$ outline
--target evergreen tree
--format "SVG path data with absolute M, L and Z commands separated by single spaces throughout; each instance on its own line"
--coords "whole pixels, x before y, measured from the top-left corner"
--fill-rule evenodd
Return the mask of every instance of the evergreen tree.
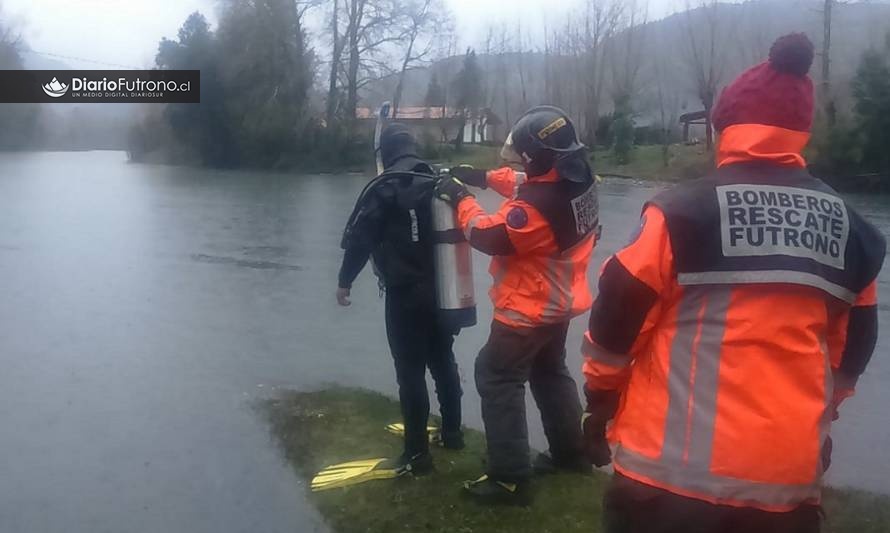
M 631 161 L 635 138 L 633 115 L 630 96 L 626 94 L 615 97 L 615 110 L 613 116 L 614 120 L 611 128 L 613 135 L 613 146 L 616 162 L 620 165 L 626 165 Z
M 427 92 L 425 98 L 425 105 L 429 108 L 443 107 L 446 105 L 445 101 L 444 88 L 439 84 L 438 75 L 434 73 L 432 76 L 428 85 Z
M 218 32 L 220 57 L 225 58 L 222 79 L 225 87 L 228 118 L 237 133 L 235 141 L 241 159 L 249 165 L 274 166 L 280 163 L 283 155 L 307 149 L 305 139 L 309 123 L 307 110 L 309 89 L 313 80 L 311 65 L 312 55 L 306 44 L 306 39 L 297 5 L 291 0 L 256 0 L 249 2 L 226 0 Z
M 171 104 L 166 107 L 164 115 L 169 126 L 178 141 L 197 153 L 203 164 L 211 166 L 229 166 L 237 164 L 237 155 L 234 149 L 232 126 L 226 115 L 225 89 L 220 76 L 220 57 L 217 50 L 218 44 L 204 16 L 198 12 L 193 12 L 179 30 L 177 41 L 162 39 L 156 58 L 156 65 L 162 69 L 201 71 L 201 103 L 197 105 L 191 104 Z M 144 141 L 134 137 L 131 144 L 138 145 Z M 138 152 L 140 146 L 133 146 L 133 152 Z M 150 135 L 144 131 L 140 134 L 145 138 Z
M 456 95 L 456 104 L 460 112 L 460 125 L 457 139 L 455 141 L 455 145 L 459 150 L 462 146 L 467 117 L 477 117 L 483 100 L 483 92 L 481 71 L 474 49 L 468 49 L 464 58 L 461 71 L 458 73 L 454 82 Z
M 864 55 L 853 82 L 853 93 L 855 100 L 855 110 L 858 116 L 861 141 L 863 171 L 890 173 L 890 61 L 887 56 L 890 51 L 890 35 L 888 35 L 887 47 L 884 51 L 871 50 Z

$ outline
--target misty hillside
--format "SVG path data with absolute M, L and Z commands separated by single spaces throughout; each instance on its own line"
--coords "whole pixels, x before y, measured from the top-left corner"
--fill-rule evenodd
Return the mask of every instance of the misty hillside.
M 41 133 L 41 148 L 55 150 L 124 149 L 126 136 L 129 127 L 137 116 L 144 104 L 120 103 L 94 103 L 73 105 L 68 103 L 43 103 L 35 105 L 39 110 L 38 126 Z M 25 70 L 72 70 L 71 66 L 61 60 L 35 53 L 26 47 L 20 52 Z
M 748 67 L 765 59 L 773 39 L 790 32 L 806 32 L 819 49 L 822 45 L 823 25 L 820 0 L 755 0 L 740 4 L 720 4 L 714 18 L 722 69 L 721 88 Z M 556 102 L 572 111 L 576 104 L 571 97 L 573 86 L 585 82 L 583 72 L 574 72 L 570 58 L 545 54 L 541 45 L 536 51 L 486 54 L 482 46 L 476 49 L 484 75 L 483 86 L 487 88 L 486 105 L 508 121 L 525 107 L 554 99 L 553 94 L 561 95 L 564 101 Z M 689 63 L 691 46 L 687 30 L 690 26 L 698 28 L 700 44 L 707 40 L 709 32 L 705 13 L 699 9 L 649 23 L 640 32 L 640 67 L 634 94 L 634 105 L 638 123 L 650 122 L 654 114 L 653 101 L 655 63 L 662 65 L 665 90 L 674 105 L 672 116 L 701 109 L 696 93 Z M 831 56 L 833 82 L 842 106 L 848 99 L 848 83 L 859 64 L 862 53 L 870 47 L 881 45 L 890 29 L 890 4 L 840 3 L 835 8 Z M 414 70 L 408 73 L 402 105 L 422 105 L 431 76 L 436 73 L 443 87 L 460 69 L 462 57 L 441 60 L 427 68 Z M 374 107 L 391 98 L 398 76 L 391 76 L 369 85 L 365 91 L 363 105 Z M 603 75 L 605 80 L 601 111 L 606 113 L 611 109 L 610 80 L 615 67 L 607 66 Z M 820 80 L 821 60 L 818 56 L 812 72 L 815 82 Z M 616 49 L 623 47 L 627 36 L 620 34 L 611 40 Z M 545 72 L 555 81 L 547 87 Z M 522 96 L 523 77 L 526 91 L 525 103 Z M 562 83 L 562 88 L 552 86 Z
M 20 51 L 25 70 L 70 70 L 71 66 L 60 60 L 33 51 L 25 45 Z

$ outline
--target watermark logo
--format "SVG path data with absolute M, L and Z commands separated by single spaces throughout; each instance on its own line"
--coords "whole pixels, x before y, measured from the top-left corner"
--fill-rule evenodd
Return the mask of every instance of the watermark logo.
M 153 69 L 142 70 L 0 70 L 0 103 L 116 103 L 200 103 L 200 70 L 169 70 Z
M 70 86 L 63 83 L 59 82 L 57 78 L 53 77 L 51 82 L 42 85 L 44 92 L 49 96 L 53 98 L 59 98 L 65 95 L 68 91 Z

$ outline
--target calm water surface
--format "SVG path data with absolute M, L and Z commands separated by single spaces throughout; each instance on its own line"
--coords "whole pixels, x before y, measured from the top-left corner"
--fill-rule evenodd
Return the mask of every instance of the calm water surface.
M 364 273 L 355 287 L 352 308 L 337 308 L 333 296 L 340 257 L 339 236 L 354 199 L 366 180 L 363 176 L 296 176 L 129 165 L 121 152 L 0 154 L 0 427 L 0 532 L 288 532 L 324 531 L 321 519 L 304 500 L 304 488 L 285 464 L 268 429 L 250 405 L 279 388 L 313 388 L 332 382 L 362 386 L 393 394 L 396 388 L 383 328 L 382 307 L 371 272 Z M 882 332 L 875 359 L 835 428 L 835 458 L 830 482 L 890 493 L 890 408 L 890 326 Z M 605 234 L 591 268 L 594 276 L 604 258 L 624 243 L 637 224 L 640 207 L 656 190 L 623 182 L 604 185 L 601 198 Z M 481 326 L 462 333 L 456 347 L 464 381 L 467 424 L 481 428 L 478 398 L 472 380 L 472 359 L 485 340 L 491 315 L 485 257 L 476 257 Z M 890 198 L 858 197 L 853 200 L 876 223 L 890 234 Z M 583 319 L 573 323 L 568 352 L 577 376 Z M 540 448 L 544 441 L 535 410 L 530 411 L 533 440 Z M 890 297 L 887 268 L 880 281 L 884 293 Z M 890 306 L 881 305 L 883 323 L 890 324 Z M 493 209 L 498 199 L 486 196 L 483 202 Z

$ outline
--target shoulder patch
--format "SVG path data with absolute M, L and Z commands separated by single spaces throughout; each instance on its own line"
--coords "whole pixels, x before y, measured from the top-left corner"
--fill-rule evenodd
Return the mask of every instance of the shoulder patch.
M 525 209 L 517 206 L 512 208 L 508 213 L 506 219 L 508 226 L 513 229 L 522 229 L 527 225 L 529 220 L 528 215 Z

